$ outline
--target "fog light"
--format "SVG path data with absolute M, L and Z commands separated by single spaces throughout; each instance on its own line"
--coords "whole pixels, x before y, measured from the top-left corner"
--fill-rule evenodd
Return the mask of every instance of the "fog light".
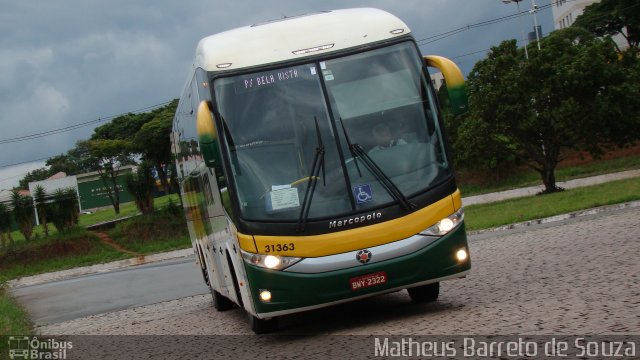
M 264 302 L 270 302 L 271 298 L 271 294 L 270 291 L 266 290 L 262 290 L 260 293 L 260 299 Z
M 456 256 L 459 262 L 465 261 L 467 259 L 468 255 L 466 250 L 465 249 L 461 249 L 457 251 Z

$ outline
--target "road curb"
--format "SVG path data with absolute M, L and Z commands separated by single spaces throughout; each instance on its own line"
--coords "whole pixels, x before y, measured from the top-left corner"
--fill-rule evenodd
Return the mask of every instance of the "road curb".
M 8 281 L 7 284 L 10 288 L 35 285 L 53 281 L 63 280 L 81 276 L 102 273 L 125 268 L 162 261 L 177 259 L 189 256 L 193 254 L 193 249 L 189 248 L 187 249 L 178 250 L 167 252 L 154 254 L 106 263 L 82 267 L 19 278 Z
M 630 208 L 640 207 L 640 201 L 633 201 L 624 203 L 604 206 L 568 213 L 545 218 L 531 220 L 523 222 L 506 225 L 494 228 L 471 231 L 467 231 L 468 236 L 478 235 L 488 233 L 502 231 L 530 227 L 528 226 L 543 224 L 566 220 L 591 215 Z

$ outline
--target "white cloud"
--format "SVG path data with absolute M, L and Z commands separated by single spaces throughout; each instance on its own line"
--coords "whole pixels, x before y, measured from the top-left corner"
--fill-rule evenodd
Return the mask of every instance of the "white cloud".
M 61 117 L 67 113 L 70 107 L 68 98 L 53 87 L 48 85 L 44 85 L 37 88 L 34 97 L 34 102 L 37 102 L 41 108 L 39 112 L 49 114 L 57 117 Z

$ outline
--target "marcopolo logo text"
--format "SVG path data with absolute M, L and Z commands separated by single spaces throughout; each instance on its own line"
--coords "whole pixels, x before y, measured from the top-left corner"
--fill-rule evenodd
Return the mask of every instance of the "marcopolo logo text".
M 344 226 L 368 222 L 379 219 L 383 216 L 381 212 L 374 212 L 369 214 L 338 220 L 329 221 L 329 229 L 342 227 Z

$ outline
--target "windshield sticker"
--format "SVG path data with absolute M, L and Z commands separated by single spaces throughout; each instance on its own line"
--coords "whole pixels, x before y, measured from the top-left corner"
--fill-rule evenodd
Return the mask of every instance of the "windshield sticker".
M 355 198 L 357 202 L 357 204 L 362 204 L 373 200 L 373 193 L 370 184 L 363 184 L 361 185 L 355 185 L 353 188 L 353 193 Z
M 320 66 L 322 70 L 325 70 L 326 68 L 326 63 L 324 62 L 320 62 Z
M 284 188 L 269 192 L 265 198 L 266 204 L 267 212 L 271 213 L 292 208 L 299 207 L 300 205 L 298 191 L 296 188 L 292 188 Z
M 310 70 L 312 75 L 316 75 L 316 69 L 315 67 L 311 67 Z
M 329 81 L 334 80 L 334 77 L 331 70 L 323 70 L 322 72 L 326 81 Z

